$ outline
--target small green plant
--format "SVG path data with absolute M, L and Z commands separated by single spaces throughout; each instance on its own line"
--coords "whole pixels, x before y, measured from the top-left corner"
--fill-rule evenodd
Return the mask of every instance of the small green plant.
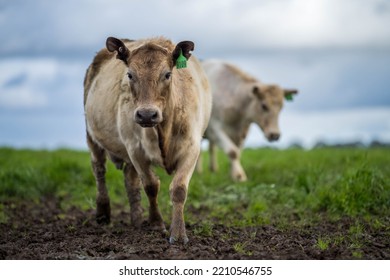
M 349 228 L 349 232 L 350 234 L 353 239 L 357 239 L 361 237 L 363 235 L 364 231 L 364 227 L 361 223 L 357 222 Z
M 330 238 L 326 237 L 319 237 L 317 241 L 317 246 L 320 250 L 324 251 L 328 249 L 331 242 Z
M 201 224 L 194 229 L 194 234 L 200 236 L 208 236 L 208 237 L 212 236 L 213 226 L 210 222 L 205 222 Z
M 8 217 L 4 211 L 4 209 L 2 208 L 4 208 L 2 204 L 0 202 L 0 224 L 6 224 L 8 220 Z
M 334 246 L 338 246 L 344 243 L 342 242 L 345 242 L 345 237 L 342 235 L 338 235 L 332 238 L 332 243 Z
M 362 252 L 357 250 L 358 251 L 353 251 L 352 253 L 352 257 L 356 259 L 361 259 L 363 258 L 363 254 Z
M 253 252 L 246 249 L 247 244 L 246 242 L 242 243 L 243 242 L 238 242 L 233 245 L 234 250 L 238 253 L 244 255 L 250 256 L 254 253 Z
M 68 225 L 67 227 L 67 231 L 70 232 L 75 232 L 76 231 L 76 227 L 73 225 Z

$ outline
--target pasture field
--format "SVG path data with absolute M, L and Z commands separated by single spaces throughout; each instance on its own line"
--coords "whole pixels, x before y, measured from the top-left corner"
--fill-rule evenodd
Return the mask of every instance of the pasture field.
M 244 149 L 242 156 L 242 162 L 248 176 L 248 182 L 235 183 L 230 180 L 228 160 L 222 153 L 218 153 L 220 169 L 218 173 L 211 173 L 208 169 L 208 153 L 203 154 L 203 174 L 194 173 L 190 186 L 185 212 L 187 231 L 190 241 L 187 245 L 169 245 L 166 236 L 144 229 L 138 230 L 131 228 L 128 203 L 123 183 L 122 171 L 116 170 L 111 162 L 107 161 L 107 180 L 112 206 L 111 224 L 106 226 L 97 225 L 94 218 L 96 189 L 88 152 L 62 149 L 53 151 L 0 148 L 0 259 L 390 259 L 390 148 L 321 148 L 309 150 L 295 149 L 278 150 L 266 148 L 258 149 Z M 159 205 L 168 229 L 170 221 L 171 209 L 168 191 L 170 177 L 161 169 L 155 169 L 161 180 Z M 148 209 L 146 196 L 142 195 L 146 221 Z

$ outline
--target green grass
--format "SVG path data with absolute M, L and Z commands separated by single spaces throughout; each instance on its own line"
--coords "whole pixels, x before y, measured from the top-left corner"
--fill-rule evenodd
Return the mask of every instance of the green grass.
M 229 164 L 225 155 L 219 152 L 220 171 L 215 174 L 208 171 L 208 154 L 204 153 L 204 171 L 202 175 L 195 173 L 191 181 L 186 205 L 187 209 L 185 213 L 187 222 L 199 224 L 196 234 L 211 236 L 213 223 L 222 223 L 226 225 L 245 226 L 272 224 L 282 228 L 288 227 L 293 223 L 309 224 L 324 218 L 337 220 L 343 217 L 364 218 L 378 228 L 388 229 L 388 222 L 385 218 L 390 216 L 390 149 L 346 149 L 324 148 L 311 150 L 291 149 L 286 150 L 260 149 L 247 149 L 243 151 L 242 162 L 249 180 L 243 183 L 234 183 L 229 176 Z M 54 196 L 58 198 L 63 208 L 74 206 L 86 209 L 95 208 L 96 188 L 90 165 L 89 152 L 65 150 L 47 151 L 17 150 L 7 148 L 0 148 L 0 223 L 6 222 L 7 218 L 3 211 L 3 203 L 30 200 L 38 202 L 41 197 Z M 129 210 L 121 171 L 116 170 L 112 163 L 108 163 L 107 182 L 112 203 L 116 205 L 122 205 Z M 171 212 L 168 189 L 171 178 L 160 169 L 156 169 L 161 179 L 159 202 L 164 218 L 168 223 Z M 147 210 L 145 194 L 142 201 Z
M 199 224 L 194 230 L 194 234 L 200 236 L 212 236 L 213 226 L 209 221 L 207 221 Z
M 244 255 L 251 256 L 253 253 L 250 251 L 246 249 L 247 244 L 244 242 L 245 243 L 240 242 L 233 244 L 233 249 L 238 253 Z
M 320 250 L 327 250 L 329 247 L 330 242 L 331 242 L 330 238 L 324 237 L 319 237 L 317 241 L 317 245 Z
M 264 224 L 270 223 L 289 224 L 292 219 L 306 221 L 321 219 L 323 215 L 336 220 L 342 217 L 373 216 L 383 217 L 389 214 L 390 204 L 390 150 L 382 149 L 327 149 L 306 150 L 294 149 L 282 151 L 268 149 L 244 150 L 242 161 L 249 177 L 248 182 L 236 184 L 232 183 L 229 178 L 229 166 L 224 157 L 220 154 L 221 169 L 217 176 L 206 172 L 202 179 L 196 176 L 193 181 L 200 181 L 191 189 L 193 202 L 211 216 L 217 218 L 224 217 L 224 220 L 239 225 Z M 199 184 L 201 189 L 198 194 Z

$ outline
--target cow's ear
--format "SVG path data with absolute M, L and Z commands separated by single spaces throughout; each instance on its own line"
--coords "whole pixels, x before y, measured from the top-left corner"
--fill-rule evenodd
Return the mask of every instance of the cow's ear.
M 194 43 L 191 41 L 183 41 L 179 43 L 178 43 L 175 48 L 172 54 L 172 57 L 174 65 L 175 65 L 177 60 L 180 55 L 180 52 L 187 60 L 189 59 L 191 55 L 191 51 L 195 50 L 194 49 Z
M 286 96 L 288 96 L 294 94 L 298 94 L 298 90 L 296 89 L 283 89 L 285 97 Z
M 261 100 L 263 100 L 265 96 L 265 94 L 264 87 L 258 85 L 254 85 L 252 88 L 252 92 L 255 96 Z
M 111 52 L 117 51 L 117 55 L 116 58 L 122 60 L 127 66 L 128 62 L 128 59 L 130 55 L 130 51 L 128 49 L 121 40 L 118 39 L 113 37 L 108 37 L 106 41 L 106 45 L 107 49 Z

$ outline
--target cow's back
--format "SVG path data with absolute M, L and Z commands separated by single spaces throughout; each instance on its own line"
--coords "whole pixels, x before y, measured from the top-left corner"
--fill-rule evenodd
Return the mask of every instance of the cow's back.
M 234 125 L 239 125 L 240 120 L 235 118 L 240 118 L 241 113 L 236 110 L 242 111 L 242 108 L 245 108 L 252 97 L 250 86 L 257 82 L 257 80 L 239 69 L 237 67 L 219 60 L 209 60 L 201 62 L 204 68 L 210 83 L 214 102 L 213 103 L 211 122 L 212 121 L 218 120 L 230 126 Z
M 231 64 L 222 61 L 216 60 L 207 60 L 202 62 L 202 66 L 204 67 L 206 73 L 213 90 L 213 96 L 217 97 L 221 97 L 236 94 L 241 94 L 237 92 L 246 84 L 250 84 L 258 82 L 255 78 L 244 72 L 235 66 Z

